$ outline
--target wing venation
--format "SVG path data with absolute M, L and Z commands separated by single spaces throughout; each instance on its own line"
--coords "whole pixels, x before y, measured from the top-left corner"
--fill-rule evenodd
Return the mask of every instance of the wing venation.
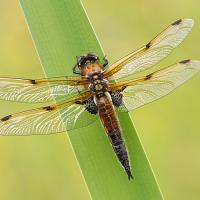
M 143 71 L 156 64 L 168 55 L 170 54 L 173 49 L 179 45 L 188 34 L 192 28 L 194 23 L 192 19 L 181 19 L 183 20 L 178 20 L 170 25 L 169 27 L 162 32 L 156 37 L 152 40 L 146 45 L 138 50 L 131 53 L 115 63 L 109 68 L 105 71 L 105 77 L 109 79 L 110 80 L 112 80 L 121 81 L 117 79 L 125 78 L 133 74 Z
M 71 95 L 74 95 L 79 93 L 83 91 L 84 89 L 84 84 L 88 80 L 84 80 L 78 77 L 61 77 L 62 79 L 61 80 L 57 79 L 56 80 L 52 79 L 40 79 L 36 80 L 28 79 L 6 78 L 0 78 L 0 99 L 10 101 L 14 101 L 32 103 L 37 103 L 46 102 L 54 100 L 54 98 L 67 98 Z
M 200 72 L 200 61 L 196 60 L 185 60 L 171 66 L 150 74 L 142 78 L 135 80 L 116 83 L 110 86 L 110 90 L 119 90 L 124 88 L 122 92 L 123 96 L 123 104 L 117 109 L 122 112 L 130 111 L 151 102 L 160 98 L 166 95 L 172 91 L 177 87 L 194 76 L 195 75 Z
M 98 119 L 97 115 L 92 115 L 85 109 L 84 105 L 76 104 L 77 100 L 80 103 L 91 97 L 91 94 L 86 92 L 82 96 L 65 101 L 58 104 L 54 104 L 50 106 L 47 106 L 18 113 L 1 118 L 0 123 L 0 135 L 41 135 L 57 133 L 86 126 Z

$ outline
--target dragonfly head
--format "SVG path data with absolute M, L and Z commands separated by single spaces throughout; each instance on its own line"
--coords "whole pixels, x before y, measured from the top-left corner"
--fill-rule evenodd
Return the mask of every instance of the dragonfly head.
M 88 53 L 86 54 L 85 54 L 81 56 L 77 57 L 77 62 L 75 66 L 73 68 L 73 72 L 76 74 L 85 75 L 83 76 L 88 76 L 92 74 L 97 72 L 102 71 L 102 65 L 100 64 L 98 55 L 95 53 Z

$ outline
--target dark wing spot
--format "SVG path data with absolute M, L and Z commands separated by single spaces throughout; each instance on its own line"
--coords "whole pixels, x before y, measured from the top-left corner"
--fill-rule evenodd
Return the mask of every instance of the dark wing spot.
M 10 119 L 12 115 L 7 115 L 9 116 L 6 116 L 0 119 L 2 121 L 6 121 Z
M 171 24 L 171 25 L 176 26 L 174 25 L 179 25 L 182 21 L 182 19 L 180 19 L 176 21 Z
M 42 108 L 45 110 L 50 111 L 56 109 L 54 107 L 50 106 L 46 106 Z
M 146 46 L 147 49 L 151 47 L 151 42 L 149 42 Z
M 145 77 L 145 81 L 146 80 L 152 79 L 151 78 L 153 74 L 153 73 L 149 74 Z
M 32 79 L 30 80 L 31 84 L 36 84 L 36 81 Z
M 191 61 L 189 60 L 191 59 L 187 59 L 187 60 L 180 61 L 179 63 L 181 64 L 185 64 Z

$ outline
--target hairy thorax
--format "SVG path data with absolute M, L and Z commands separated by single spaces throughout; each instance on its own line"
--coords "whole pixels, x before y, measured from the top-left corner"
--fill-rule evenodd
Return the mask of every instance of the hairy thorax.
M 104 78 L 103 80 L 103 74 L 101 72 L 97 72 L 97 73 L 92 74 L 90 78 L 90 83 L 89 88 L 92 93 L 98 98 L 102 97 L 107 92 L 108 86 L 107 82 Z
M 82 71 L 85 76 L 88 77 L 88 78 L 90 82 L 89 89 L 93 95 L 94 95 L 98 98 L 104 95 L 108 88 L 107 80 L 104 79 L 103 74 L 102 66 L 98 63 L 94 63 L 86 65 Z

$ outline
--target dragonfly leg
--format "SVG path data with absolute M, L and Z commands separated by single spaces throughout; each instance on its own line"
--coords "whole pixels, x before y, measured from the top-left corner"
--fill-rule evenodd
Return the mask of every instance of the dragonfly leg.
M 91 97 L 84 102 L 84 103 L 86 110 L 92 114 L 97 114 L 98 110 L 98 109 L 94 101 L 93 97 Z
M 106 57 L 106 54 L 103 58 L 104 63 L 103 66 L 104 67 L 106 67 L 108 64 L 109 63 Z
M 112 91 L 108 92 L 110 93 L 112 101 L 114 105 L 114 106 L 118 107 L 122 105 L 122 99 L 123 95 L 118 91 Z

